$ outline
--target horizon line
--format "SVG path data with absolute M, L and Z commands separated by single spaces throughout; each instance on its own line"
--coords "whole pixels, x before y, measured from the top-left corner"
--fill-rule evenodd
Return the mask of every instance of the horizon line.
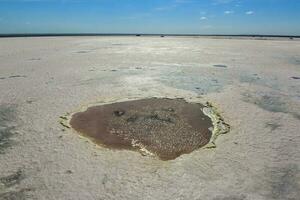
M 152 33 L 0 33 L 0 38 L 7 37 L 42 37 L 53 36 L 51 37 L 60 36 L 205 36 L 236 37 L 276 37 L 289 38 L 287 37 L 294 38 L 300 38 L 300 35 L 288 35 L 268 34 L 172 34 Z

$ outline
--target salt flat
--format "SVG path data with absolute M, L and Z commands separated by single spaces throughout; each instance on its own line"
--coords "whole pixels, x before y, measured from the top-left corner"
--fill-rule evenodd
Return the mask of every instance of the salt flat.
M 0 38 L 0 199 L 86 199 L 172 199 L 231 200 L 298 199 L 300 195 L 300 40 L 274 39 L 255 40 L 248 38 L 161 37 L 131 37 L 68 37 Z M 141 156 L 138 152 L 112 150 L 97 146 L 59 123 L 61 116 L 81 110 L 90 105 L 151 97 L 182 98 L 203 103 L 208 102 L 213 104 L 231 127 L 230 132 L 219 137 L 216 142 L 216 148 L 202 149 L 181 156 L 174 160 L 164 161 L 148 156 Z

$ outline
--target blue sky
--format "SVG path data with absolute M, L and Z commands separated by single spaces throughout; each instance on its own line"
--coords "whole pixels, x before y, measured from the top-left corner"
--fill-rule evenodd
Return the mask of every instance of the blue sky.
M 269 34 L 300 35 L 300 0 L 0 0 L 0 33 L 150 33 L 193 34 Z

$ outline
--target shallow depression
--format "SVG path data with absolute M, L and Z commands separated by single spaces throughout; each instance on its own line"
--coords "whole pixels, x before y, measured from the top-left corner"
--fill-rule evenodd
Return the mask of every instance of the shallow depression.
M 202 112 L 203 105 L 196 103 L 188 103 L 183 99 L 151 98 L 147 99 L 129 101 L 91 107 L 83 112 L 75 113 L 70 120 L 70 125 L 78 132 L 82 135 L 92 139 L 96 143 L 104 146 L 108 148 L 118 149 L 137 150 L 144 154 L 150 154 L 155 155 L 162 160 L 169 160 L 174 159 L 183 154 L 187 154 L 208 144 L 212 135 L 210 128 L 213 126 L 210 118 Z

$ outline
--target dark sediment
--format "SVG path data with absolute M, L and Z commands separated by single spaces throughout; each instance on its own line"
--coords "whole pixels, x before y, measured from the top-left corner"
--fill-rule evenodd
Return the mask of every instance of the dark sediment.
M 15 134 L 16 118 L 16 111 L 14 106 L 10 105 L 2 104 L 4 105 L 0 105 L 0 154 L 2 154 L 14 143 L 12 138 Z
M 4 186 L 9 187 L 13 186 L 20 183 L 20 182 L 23 178 L 23 172 L 20 170 L 15 173 L 4 177 L 0 177 L 0 184 L 1 182 Z
M 300 80 L 300 77 L 296 76 L 294 76 L 290 78 L 294 79 L 299 80 Z
M 183 154 L 189 153 L 209 143 L 212 134 L 209 129 L 212 125 L 211 119 L 202 113 L 203 105 L 194 103 L 188 103 L 182 99 L 165 99 L 151 98 L 149 99 L 137 100 L 98 106 L 90 107 L 86 111 L 77 113 L 72 116 L 70 123 L 73 128 L 81 134 L 92 139 L 96 143 L 100 144 L 108 148 L 147 151 L 157 156 L 163 160 L 171 160 Z
M 227 66 L 226 65 L 222 65 L 218 64 L 219 65 L 212 65 L 215 67 L 223 68 L 227 68 Z

